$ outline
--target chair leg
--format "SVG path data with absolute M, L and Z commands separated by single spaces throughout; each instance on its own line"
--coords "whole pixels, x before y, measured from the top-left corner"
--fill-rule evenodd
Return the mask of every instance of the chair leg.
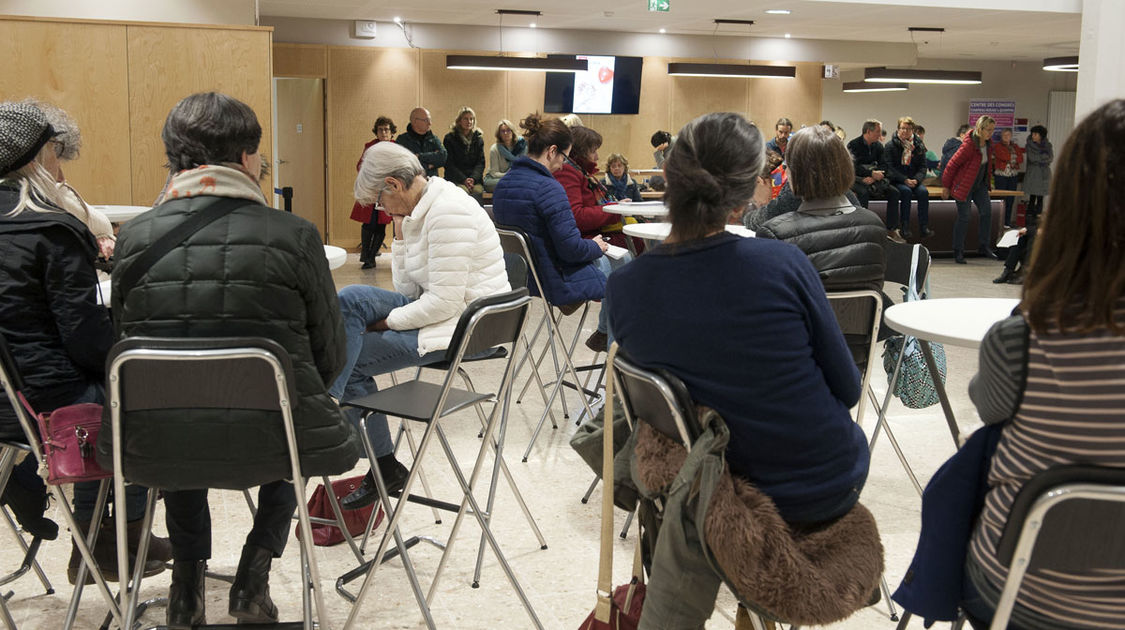
M 123 628 L 121 611 L 117 600 L 109 588 L 91 553 L 100 529 L 98 520 L 92 520 L 85 539 L 81 534 L 74 536 L 74 543 L 79 551 L 82 560 L 63 629 L 71 628 L 75 620 L 87 572 L 91 574 L 99 591 L 109 608 L 109 612 L 118 626 Z M 59 505 L 68 526 L 72 532 L 76 533 L 81 531 L 73 514 L 68 505 L 66 497 L 59 486 L 47 486 Z M 101 480 L 95 507 L 94 514 L 100 514 L 104 512 L 109 489 L 110 479 Z
M 587 504 L 590 497 L 597 486 L 602 477 L 596 475 L 590 484 L 587 490 L 581 499 L 581 503 Z
M 901 370 L 902 356 L 901 352 L 882 404 L 879 408 L 878 419 L 869 444 L 869 451 L 872 453 L 881 429 L 885 429 L 889 440 L 896 454 L 914 487 L 921 497 L 923 489 L 891 429 L 887 413 L 894 390 L 894 384 L 896 383 Z M 869 389 L 869 395 L 874 395 Z
M 416 458 L 418 453 L 417 448 L 413 434 L 408 425 L 402 423 L 402 429 L 407 439 L 408 445 L 411 451 L 412 458 Z M 431 490 L 424 468 L 419 467 L 419 479 L 422 485 L 424 492 L 427 497 L 435 496 Z M 434 514 L 435 524 L 442 524 L 442 519 L 441 512 L 435 507 L 430 508 Z
M 122 589 L 128 596 L 126 614 L 126 619 L 130 621 L 141 614 L 138 610 L 140 587 L 146 561 L 157 497 L 156 490 L 150 490 L 147 494 L 146 507 L 142 522 L 142 534 L 138 544 L 135 563 L 135 570 L 129 582 L 123 582 Z M 127 519 L 120 516 L 125 511 L 115 511 L 115 523 L 117 527 L 117 536 L 116 545 L 119 550 L 128 551 L 128 543 L 126 531 Z M 116 505 L 121 506 L 124 501 L 120 501 Z
M 336 527 L 341 533 L 358 562 L 363 562 L 364 558 L 362 553 L 344 521 L 341 507 L 333 489 L 330 479 L 326 476 L 322 476 L 321 479 L 333 511 L 336 522 Z M 371 513 L 374 515 L 379 511 L 376 509 Z
M 888 606 L 889 615 L 890 621 L 898 621 L 898 616 L 897 611 L 894 603 L 892 599 L 890 590 L 884 574 L 880 577 L 881 582 L 880 587 L 883 592 L 885 600 Z
M 897 626 L 896 625 L 896 630 L 905 630 L 907 627 L 912 617 L 912 613 L 904 610 L 903 614 Z
M 619 535 L 622 540 L 627 539 L 627 534 L 630 527 L 636 515 L 636 510 L 628 513 L 625 522 Z

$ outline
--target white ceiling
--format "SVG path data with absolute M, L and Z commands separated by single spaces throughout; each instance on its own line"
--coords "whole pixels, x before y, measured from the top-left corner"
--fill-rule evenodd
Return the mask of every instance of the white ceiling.
M 503 26 L 525 27 L 535 20 L 539 28 L 657 33 L 663 27 L 670 34 L 732 36 L 784 37 L 787 32 L 794 38 L 905 43 L 914 42 L 918 47 L 918 57 L 1021 60 L 1077 54 L 1082 18 L 1066 0 L 1025 0 L 1021 1 L 979 0 L 971 3 L 979 9 L 918 6 L 939 3 L 922 1 L 909 4 L 890 4 L 885 0 L 850 2 L 839 0 L 672 0 L 670 13 L 647 12 L 647 0 L 574 0 L 548 2 L 524 0 L 416 0 L 412 2 L 368 0 L 260 0 L 260 15 L 305 18 L 390 21 L 397 16 L 411 23 L 458 24 L 493 26 L 500 24 L 496 9 L 542 10 L 541 17 L 504 16 Z M 735 25 L 714 26 L 714 18 L 754 20 L 753 27 Z M 944 33 L 909 33 L 909 26 L 946 28 Z M 791 15 L 768 15 L 766 8 L 790 8 Z M 896 59 L 887 59 L 887 66 L 896 66 Z M 1037 11 L 1023 11 L 1017 7 L 1031 7 Z

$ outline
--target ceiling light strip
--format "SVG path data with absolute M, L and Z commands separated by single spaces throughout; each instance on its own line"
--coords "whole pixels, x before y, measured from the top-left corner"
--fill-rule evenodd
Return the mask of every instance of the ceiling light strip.
M 917 83 L 973 85 L 982 83 L 982 73 L 975 71 L 929 70 L 919 69 L 891 69 L 883 67 L 865 69 L 865 81 L 871 83 Z
M 859 81 L 857 82 L 847 82 L 843 83 L 843 92 L 852 93 L 876 92 L 904 91 L 908 89 L 908 84 L 904 83 L 871 83 Z
M 1079 56 L 1065 56 L 1063 57 L 1044 58 L 1042 69 L 1046 71 L 1075 72 L 1079 71 Z
M 477 55 L 447 55 L 446 69 L 471 70 L 506 71 L 574 72 L 582 72 L 588 70 L 588 64 L 586 60 L 559 58 L 527 57 L 508 57 Z
M 674 63 L 668 63 L 668 74 L 676 76 L 728 77 L 733 78 L 794 78 L 796 74 L 796 66 L 788 66 L 742 65 L 732 64 L 708 63 Z

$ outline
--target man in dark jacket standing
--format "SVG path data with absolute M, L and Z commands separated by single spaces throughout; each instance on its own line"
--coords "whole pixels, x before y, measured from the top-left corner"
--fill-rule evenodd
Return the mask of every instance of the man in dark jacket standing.
M 269 208 L 257 182 L 262 175 L 261 128 L 251 107 L 233 98 L 214 92 L 190 95 L 172 109 L 161 132 L 172 175 L 156 207 L 127 224 L 119 233 L 113 279 L 112 314 L 121 336 L 196 337 L 258 336 L 274 340 L 288 351 L 295 373 L 293 414 L 303 473 L 310 476 L 339 474 L 351 470 L 359 456 L 359 439 L 327 392 L 345 359 L 345 338 L 336 292 L 316 227 L 298 216 Z M 127 456 L 134 456 L 133 475 L 142 480 L 147 469 L 204 449 L 213 465 L 197 467 L 181 486 L 191 488 L 260 486 L 258 507 L 230 592 L 229 613 L 243 623 L 276 623 L 277 608 L 269 597 L 268 576 L 271 560 L 283 552 L 296 504 L 283 429 L 275 413 L 233 409 L 191 409 L 178 416 L 162 411 L 158 422 L 138 410 L 126 415 L 129 433 Z M 205 622 L 204 573 L 212 548 L 206 489 L 164 491 L 174 563 L 167 614 L 169 628 L 185 628 Z M 219 203 L 225 211 L 153 263 L 132 287 L 124 286 L 121 279 L 158 238 Z M 239 439 L 216 439 L 216 431 Z
M 852 157 L 855 173 L 855 178 L 851 189 L 859 200 L 862 207 L 867 208 L 871 198 L 887 200 L 887 209 L 885 221 L 891 239 L 903 242 L 899 227 L 899 214 L 893 210 L 899 205 L 899 193 L 891 184 L 887 175 L 889 170 L 884 153 L 884 148 L 881 142 L 882 126 L 880 121 L 872 119 L 863 122 L 861 134 L 847 144 L 847 148 Z
M 410 120 L 405 132 L 396 137 L 396 142 L 408 149 L 417 156 L 420 162 L 425 169 L 427 177 L 434 177 L 438 175 L 438 169 L 446 165 L 447 151 L 440 140 L 434 135 L 431 129 L 431 116 L 427 109 L 419 107 L 411 111 Z

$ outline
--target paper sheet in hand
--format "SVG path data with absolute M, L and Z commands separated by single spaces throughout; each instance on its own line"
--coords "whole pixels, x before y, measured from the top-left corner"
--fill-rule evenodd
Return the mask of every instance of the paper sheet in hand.
M 616 260 L 624 257 L 628 253 L 628 249 L 617 246 L 612 245 L 608 245 L 605 255 Z
M 1012 247 L 1017 244 L 1019 236 L 1019 230 L 1015 229 L 1011 229 L 1003 233 L 995 246 L 1003 248 Z

